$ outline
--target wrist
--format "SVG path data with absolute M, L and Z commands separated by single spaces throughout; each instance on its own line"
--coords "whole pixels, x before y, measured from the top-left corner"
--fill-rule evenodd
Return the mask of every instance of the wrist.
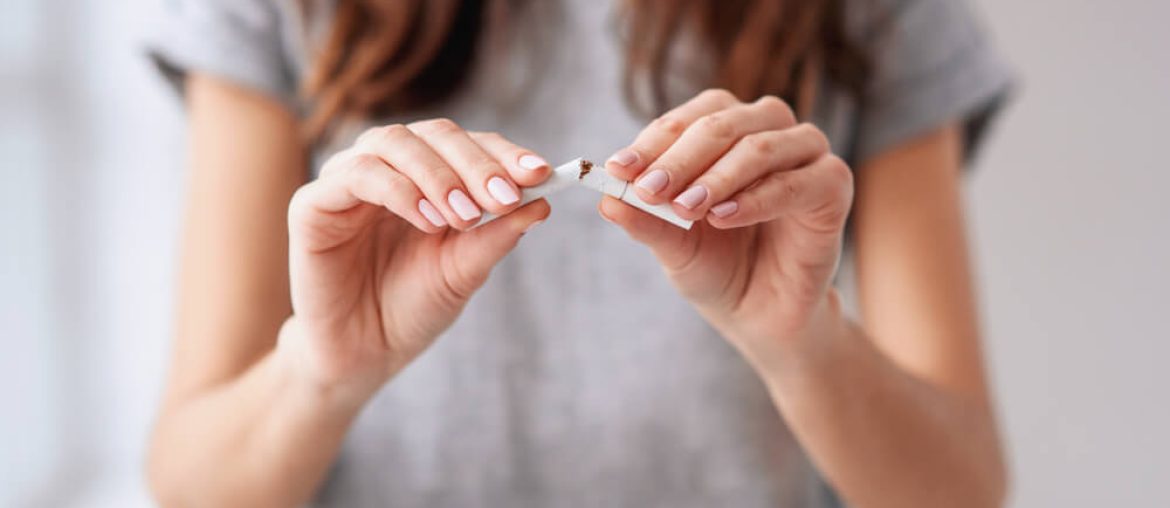
M 838 339 L 849 332 L 851 328 L 851 324 L 845 316 L 842 308 L 840 296 L 835 288 L 830 287 L 813 309 L 805 326 L 795 332 L 783 342 L 792 350 L 790 354 L 799 358 L 816 352 L 831 341 Z
M 348 411 L 358 411 L 378 390 L 389 376 L 378 373 L 353 373 L 343 376 L 329 374 L 310 344 L 312 339 L 307 336 L 295 315 L 289 317 L 282 326 L 278 336 L 278 342 L 273 355 L 273 360 L 282 382 L 294 397 L 327 410 Z
M 778 326 L 769 333 L 739 342 L 752 345 L 745 348 L 745 355 L 761 377 L 769 384 L 780 377 L 806 370 L 831 360 L 832 352 L 853 333 L 854 327 L 845 316 L 836 289 L 830 288 L 810 311 L 807 320 L 798 328 L 794 329 Z

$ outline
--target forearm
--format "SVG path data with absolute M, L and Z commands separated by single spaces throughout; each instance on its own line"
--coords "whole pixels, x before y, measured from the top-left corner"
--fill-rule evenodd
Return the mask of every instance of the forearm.
M 344 398 L 309 383 L 298 373 L 291 356 L 278 348 L 264 357 L 236 379 L 172 404 L 162 414 L 152 442 L 149 467 L 151 485 L 162 504 L 169 506 L 295 506 L 307 500 L 320 483 L 325 472 L 335 457 L 345 433 L 361 407 L 361 400 L 348 395 Z M 281 334 L 293 333 L 287 325 Z
M 989 408 L 979 402 L 921 381 L 886 358 L 859 329 L 841 317 L 835 303 L 827 305 L 819 333 L 790 345 L 784 358 L 764 368 L 763 376 L 777 406 L 818 467 L 854 507 L 962 506 L 981 507 L 1000 506 L 1005 494 L 1005 477 L 994 420 Z

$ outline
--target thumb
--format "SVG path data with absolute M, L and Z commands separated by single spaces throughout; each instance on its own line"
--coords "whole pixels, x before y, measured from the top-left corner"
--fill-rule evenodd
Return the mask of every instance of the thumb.
M 452 289 L 461 297 L 468 297 L 485 282 L 492 268 L 513 249 L 522 235 L 548 217 L 550 208 L 546 200 L 540 198 L 485 225 L 455 235 L 451 240 L 453 244 L 449 251 L 451 255 L 445 257 L 442 268 Z
M 607 220 L 623 228 L 631 238 L 648 246 L 666 269 L 675 269 L 686 263 L 694 253 L 698 235 L 670 224 L 663 220 L 640 210 L 610 196 L 604 196 L 598 207 L 599 213 Z

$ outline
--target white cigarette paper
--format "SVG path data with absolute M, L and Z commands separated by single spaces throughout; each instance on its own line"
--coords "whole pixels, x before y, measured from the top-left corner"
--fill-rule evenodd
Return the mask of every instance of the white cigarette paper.
M 584 165 L 579 179 L 579 183 L 589 188 L 608 195 L 668 222 L 683 229 L 690 230 L 694 221 L 681 218 L 674 211 L 669 203 L 665 203 L 656 205 L 645 202 L 630 188 L 630 183 L 616 178 L 600 167 L 593 168 L 591 162 L 578 160 L 586 164 Z
M 543 198 L 575 185 L 580 185 L 615 198 L 681 228 L 689 230 L 693 226 L 693 221 L 681 218 L 673 210 L 669 203 L 654 205 L 641 200 L 634 191 L 630 190 L 630 183 L 613 177 L 601 168 L 586 160 L 578 158 L 561 165 L 554 169 L 548 180 L 538 185 L 522 189 L 520 202 L 521 206 L 535 200 Z M 499 217 L 496 214 L 485 213 L 476 228 Z

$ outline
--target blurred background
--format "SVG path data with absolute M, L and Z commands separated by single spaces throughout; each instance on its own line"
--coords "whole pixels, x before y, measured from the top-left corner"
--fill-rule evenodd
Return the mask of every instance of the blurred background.
M 1123 506 L 1170 506 L 1170 333 L 1166 317 L 1170 312 L 1170 167 L 1163 152 L 1170 113 L 1170 3 L 1159 0 L 975 0 L 1000 47 L 1019 72 L 1023 85 L 969 178 L 968 201 L 979 270 L 989 356 L 1014 473 L 1012 507 Z M 172 285 L 184 182 L 183 121 L 180 105 L 142 56 L 142 40 L 152 30 L 163 0 L 17 0 L 4 3 L 0 22 L 0 342 L 0 506 L 150 506 L 139 467 L 169 352 Z

